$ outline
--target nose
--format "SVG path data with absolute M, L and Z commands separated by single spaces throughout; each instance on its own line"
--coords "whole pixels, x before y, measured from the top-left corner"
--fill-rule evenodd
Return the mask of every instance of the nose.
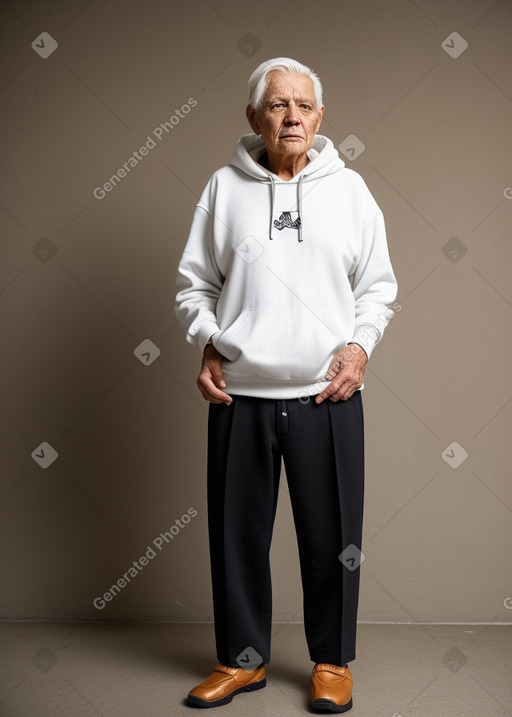
M 284 121 L 287 126 L 291 126 L 299 124 L 300 121 L 299 118 L 297 107 L 294 102 L 290 102 L 287 109 L 286 114 Z

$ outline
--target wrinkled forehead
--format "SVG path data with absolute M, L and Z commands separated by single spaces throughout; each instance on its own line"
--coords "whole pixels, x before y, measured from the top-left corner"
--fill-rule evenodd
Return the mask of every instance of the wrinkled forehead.
M 302 100 L 307 99 L 315 104 L 315 96 L 313 82 L 310 76 L 300 74 L 288 73 L 277 70 L 274 70 L 268 73 L 264 98 L 266 102 L 277 97 L 287 99 Z

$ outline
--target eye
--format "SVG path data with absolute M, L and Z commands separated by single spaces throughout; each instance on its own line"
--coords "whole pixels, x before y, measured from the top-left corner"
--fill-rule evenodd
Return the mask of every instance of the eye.
M 301 109 L 307 110 L 311 110 L 312 109 L 310 105 L 304 103 L 300 105 Z
M 271 107 L 272 110 L 277 110 L 281 109 L 285 107 L 284 103 L 280 102 L 275 102 L 277 103 L 272 103 L 270 107 Z

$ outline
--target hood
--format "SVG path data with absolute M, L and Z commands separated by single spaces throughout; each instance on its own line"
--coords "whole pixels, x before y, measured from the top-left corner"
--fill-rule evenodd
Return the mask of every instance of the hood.
M 238 169 L 254 179 L 268 184 L 270 188 L 270 216 L 269 239 L 273 239 L 274 224 L 273 220 L 276 186 L 280 184 L 297 184 L 298 228 L 298 242 L 303 241 L 304 220 L 302 202 L 302 186 L 304 182 L 314 181 L 343 169 L 346 165 L 341 159 L 331 140 L 323 135 L 316 135 L 312 147 L 307 154 L 309 161 L 302 171 L 290 180 L 283 180 L 259 164 L 258 160 L 267 149 L 262 136 L 251 133 L 243 136 L 238 140 L 234 152 L 229 161 L 229 165 Z

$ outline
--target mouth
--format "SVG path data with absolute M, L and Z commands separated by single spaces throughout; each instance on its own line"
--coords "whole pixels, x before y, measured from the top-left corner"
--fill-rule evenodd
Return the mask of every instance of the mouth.
M 303 140 L 304 138 L 300 136 L 296 135 L 291 135 L 286 134 L 288 135 L 281 135 L 280 138 L 281 139 L 297 141 L 298 140 Z

